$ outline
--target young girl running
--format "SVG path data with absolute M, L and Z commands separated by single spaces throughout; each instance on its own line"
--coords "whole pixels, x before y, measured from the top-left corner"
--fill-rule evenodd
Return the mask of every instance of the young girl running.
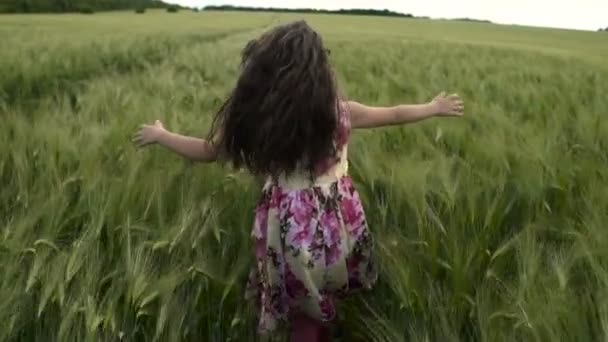
M 369 289 L 374 285 L 377 275 L 373 257 L 373 242 L 359 196 L 348 173 L 347 150 L 351 129 L 376 127 L 409 123 L 437 116 L 463 116 L 463 101 L 456 95 L 447 96 L 442 93 L 427 104 L 372 107 L 341 99 L 333 70 L 320 35 L 302 20 L 277 27 L 248 44 L 242 52 L 242 72 L 232 93 L 216 115 L 207 139 L 188 137 L 167 131 L 159 120 L 152 125 L 143 125 L 134 139 L 140 146 L 157 143 L 188 159 L 201 162 L 226 161 L 237 167 L 245 167 L 253 174 L 267 179 L 257 206 L 252 234 L 255 244 L 256 265 L 251 272 L 248 285 L 248 295 L 257 303 L 260 333 L 273 331 L 280 322 L 291 322 L 291 341 L 326 341 L 330 338 L 327 324 L 336 318 L 336 300 L 358 289 Z

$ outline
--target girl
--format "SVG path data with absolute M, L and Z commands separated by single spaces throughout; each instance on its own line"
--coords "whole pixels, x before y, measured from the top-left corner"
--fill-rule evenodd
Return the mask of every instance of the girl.
M 336 80 L 320 35 L 302 20 L 274 28 L 248 44 L 242 52 L 242 72 L 232 93 L 216 115 L 207 139 L 188 137 L 167 131 L 159 120 L 154 125 L 143 125 L 134 139 L 140 146 L 157 143 L 188 159 L 203 162 L 211 162 L 221 159 L 266 179 L 258 205 L 252 235 L 255 241 L 256 266 L 252 270 L 248 285 L 248 294 L 257 304 L 259 319 L 258 328 L 261 333 L 274 330 L 279 322 L 291 321 L 291 341 L 327 341 L 330 337 L 326 324 L 336 317 L 336 299 L 359 289 L 370 289 L 378 277 L 372 256 L 373 243 L 359 196 L 348 173 L 347 150 L 351 128 L 367 128 L 409 123 L 437 116 L 463 116 L 463 101 L 456 95 L 446 96 L 442 93 L 427 104 L 386 107 L 371 107 L 351 101 L 347 102 L 339 97 Z

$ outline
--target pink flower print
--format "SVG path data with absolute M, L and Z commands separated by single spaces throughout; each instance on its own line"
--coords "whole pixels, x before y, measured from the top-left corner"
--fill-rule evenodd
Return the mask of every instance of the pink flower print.
M 337 144 L 340 149 L 347 143 L 350 132 L 350 113 L 346 104 L 341 103 L 339 107 L 339 124 L 337 138 Z
M 355 188 L 351 178 L 347 177 L 345 178 L 344 178 L 340 185 L 340 193 L 341 191 L 344 196 L 353 196 Z
M 315 217 L 313 217 L 315 208 L 314 206 L 312 194 L 307 192 L 298 192 L 291 202 L 291 206 L 286 213 L 288 218 L 290 216 L 294 219 L 291 223 L 292 227 L 288 233 L 288 239 L 294 247 L 298 247 L 307 246 L 311 244 L 314 238 L 315 229 L 318 223 Z
M 294 200 L 292 204 L 292 211 L 294 219 L 297 224 L 302 224 L 309 223 L 313 215 L 314 207 L 313 199 L 310 193 L 304 192 L 300 192 Z
M 323 230 L 325 234 L 325 244 L 328 246 L 340 243 L 340 225 L 336 213 L 333 211 L 325 211 L 321 217 L 321 224 L 324 229 Z
M 261 259 L 265 257 L 267 253 L 266 250 L 267 245 L 266 242 L 266 238 L 262 238 L 264 239 L 256 239 L 255 244 L 256 257 L 259 259 Z
M 345 146 L 348 140 L 348 130 L 344 125 L 340 125 L 340 127 L 338 127 L 337 139 L 336 140 L 337 148 L 341 149 L 341 148 Z
M 285 280 L 286 290 L 289 297 L 294 299 L 303 297 L 308 295 L 308 291 L 303 282 L 298 279 L 288 267 L 286 270 Z
M 296 247 L 306 245 L 310 245 L 314 237 L 313 229 L 314 225 L 313 224 L 313 220 L 297 226 L 298 231 L 296 232 L 291 240 L 292 244 Z
M 274 188 L 270 195 L 270 202 L 267 207 L 274 209 L 278 209 L 280 205 L 283 201 L 286 196 L 283 193 L 280 188 Z
M 254 226 L 253 236 L 258 239 L 266 239 L 267 235 L 268 213 L 268 205 L 259 205 L 256 211 L 256 214 Z
M 337 262 L 341 254 L 340 246 L 341 242 L 341 229 L 340 223 L 336 214 L 334 211 L 325 211 L 321 217 L 321 224 L 323 228 L 323 235 L 324 243 L 326 250 L 326 265 L 331 265 Z
M 334 245 L 328 248 L 326 254 L 326 265 L 328 266 L 333 265 L 340 260 L 341 254 L 342 256 L 342 251 L 339 244 L 334 244 Z
M 326 294 L 322 294 L 322 298 L 319 302 L 320 310 L 321 308 L 322 317 L 324 321 L 330 321 L 334 319 L 336 314 L 335 308 L 334 305 L 332 298 L 328 295 Z
M 352 198 L 345 197 L 342 202 L 342 210 L 344 222 L 353 226 L 356 226 L 360 225 L 360 220 L 362 217 L 362 209 L 359 202 Z

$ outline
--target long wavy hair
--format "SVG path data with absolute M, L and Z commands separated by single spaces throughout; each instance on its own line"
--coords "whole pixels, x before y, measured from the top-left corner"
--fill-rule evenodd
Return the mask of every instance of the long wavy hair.
M 219 147 L 224 159 L 237 167 L 245 167 L 255 175 L 272 175 L 289 174 L 296 170 L 302 169 L 314 172 L 315 166 L 326 158 L 334 157 L 336 153 L 333 142 L 338 123 L 338 92 L 333 70 L 330 64 L 328 51 L 324 46 L 321 36 L 304 21 L 298 21 L 276 27 L 246 45 L 242 52 L 241 66 L 242 70 L 235 87 L 214 118 L 209 136 Z

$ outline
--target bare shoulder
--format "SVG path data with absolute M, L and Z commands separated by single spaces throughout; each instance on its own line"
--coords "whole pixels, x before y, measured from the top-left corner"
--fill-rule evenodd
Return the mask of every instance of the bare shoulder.
M 351 121 L 354 127 L 355 126 L 356 127 L 359 122 L 367 116 L 369 112 L 372 108 L 353 100 L 345 102 L 351 117 Z

